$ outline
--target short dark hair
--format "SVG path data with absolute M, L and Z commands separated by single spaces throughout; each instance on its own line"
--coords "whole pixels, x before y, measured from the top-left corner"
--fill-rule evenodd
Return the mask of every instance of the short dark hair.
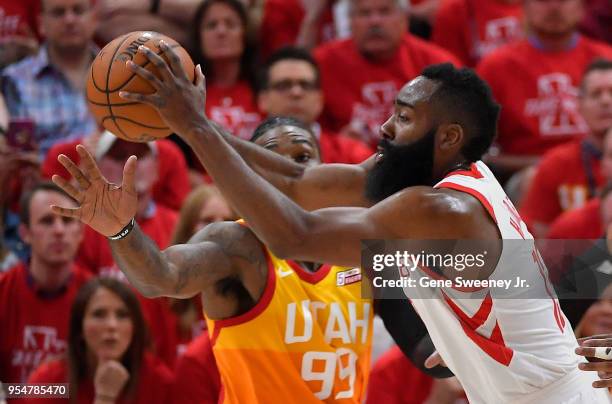
M 258 125 L 249 141 L 254 142 L 270 130 L 282 126 L 294 126 L 303 129 L 309 133 L 313 137 L 318 148 L 318 143 L 316 138 L 310 127 L 306 124 L 300 120 L 292 117 L 278 116 L 270 117 L 265 120 Z
M 133 325 L 133 331 L 132 338 L 126 352 L 120 360 L 123 366 L 127 369 L 130 376 L 126 386 L 126 392 L 128 396 L 135 394 L 139 381 L 139 372 L 141 368 L 145 352 L 149 344 L 149 335 L 138 298 L 128 285 L 117 279 L 109 277 L 95 277 L 80 287 L 73 301 L 70 312 L 67 357 L 71 395 L 76 398 L 78 388 L 88 376 L 87 348 L 83 333 L 83 324 L 87 307 L 95 292 L 102 288 L 107 289 L 120 298 L 127 308 Z
M 440 84 L 431 99 L 436 114 L 442 118 L 461 125 L 467 137 L 461 151 L 463 156 L 469 161 L 473 162 L 481 159 L 491 145 L 497 134 L 497 126 L 500 110 L 500 105 L 496 103 L 489 87 L 472 69 L 464 68 L 457 69 L 451 63 L 444 63 L 430 66 L 424 69 L 421 75 Z
M 590 63 L 583 72 L 580 85 L 580 92 L 583 93 L 585 89 L 586 79 L 589 74 L 594 71 L 601 71 L 612 70 L 612 60 L 608 59 L 601 58 L 597 58 Z
M 270 71 L 273 66 L 280 61 L 293 60 L 303 61 L 309 64 L 315 72 L 315 79 L 317 86 L 320 86 L 320 69 L 317 63 L 309 51 L 301 47 L 285 46 L 272 53 L 266 61 L 259 73 L 258 84 L 256 90 L 259 92 L 267 89 L 270 83 Z
M 31 202 L 33 198 L 36 193 L 41 191 L 54 192 L 66 197 L 72 200 L 76 203 L 76 201 L 61 188 L 54 183 L 49 181 L 41 182 L 35 185 L 21 196 L 19 204 L 19 214 L 20 222 L 28 227 L 30 224 L 30 208 Z

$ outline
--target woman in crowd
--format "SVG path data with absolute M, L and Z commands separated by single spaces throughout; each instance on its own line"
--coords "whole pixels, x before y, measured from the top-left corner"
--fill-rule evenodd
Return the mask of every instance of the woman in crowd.
M 147 330 L 137 297 L 126 284 L 112 278 L 93 278 L 79 290 L 71 309 L 67 354 L 65 358 L 43 364 L 32 375 L 27 383 L 69 383 L 69 394 L 71 402 L 104 404 L 115 403 L 162 403 L 169 402 L 173 379 L 169 370 L 146 351 L 147 341 Z M 47 404 L 65 402 L 65 399 L 27 399 L 27 403 L 43 403 Z
M 254 97 L 253 87 L 254 81 L 256 48 L 248 36 L 249 21 L 246 9 L 240 0 L 206 0 L 200 6 L 195 16 L 194 23 L 193 41 L 196 45 L 193 53 L 195 62 L 200 64 L 207 79 L 207 95 L 206 112 L 209 117 L 236 135 L 248 140 L 261 119 Z

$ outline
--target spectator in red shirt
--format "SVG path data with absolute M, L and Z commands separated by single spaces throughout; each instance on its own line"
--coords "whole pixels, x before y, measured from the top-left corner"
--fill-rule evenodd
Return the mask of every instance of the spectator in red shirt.
M 556 147 L 546 153 L 538 165 L 536 173 L 521 207 L 521 216 L 537 238 L 542 238 L 546 234 L 548 226 L 563 212 L 581 207 L 590 199 L 595 197 L 597 191 L 605 182 L 600 166 L 604 147 L 604 138 L 607 130 L 612 127 L 612 60 L 601 59 L 590 64 L 584 73 L 578 98 L 578 108 L 588 128 L 586 137 Z
M 379 358 L 373 366 L 370 374 L 366 404 L 376 404 L 380 403 L 391 404 L 456 404 L 467 402 L 459 399 L 465 395 L 456 378 L 436 379 L 423 373 L 410 362 L 398 347 L 394 346 Z
M 128 142 L 105 133 L 98 143 L 94 154 L 99 164 L 101 172 L 109 181 L 120 184 L 123 172 L 123 163 L 131 154 L 138 157 L 136 179 L 136 187 L 139 205 L 135 219 L 146 234 L 161 248 L 167 247 L 177 219 L 177 213 L 173 210 L 169 209 L 153 200 L 153 184 L 158 180 L 158 153 L 151 143 L 138 143 Z M 78 262 L 91 269 L 97 274 L 110 274 L 118 276 L 123 276 L 115 264 L 108 243 L 104 237 L 90 228 L 86 227 L 83 241 L 78 254 Z
M 584 135 L 589 130 L 579 112 L 577 103 L 578 87 L 585 68 L 595 59 L 601 57 L 612 58 L 612 47 L 581 36 L 576 30 L 583 13 L 582 0 L 549 1 L 525 0 L 524 5 L 524 16 L 528 30 L 527 38 L 501 47 L 483 59 L 478 66 L 478 72 L 490 85 L 496 99 L 503 107 L 499 123 L 498 152 L 492 153 L 492 163 L 505 172 L 514 172 L 535 164 L 542 154 L 553 147 Z
M 210 0 L 202 3 L 197 12 L 194 21 L 194 40 L 196 44 L 194 60 L 201 65 L 207 79 L 207 91 L 206 114 L 213 120 L 235 135 L 243 139 L 249 139 L 253 131 L 261 119 L 256 104 L 252 87 L 253 79 L 255 47 L 247 38 L 248 15 L 245 8 L 239 0 Z
M 604 142 L 603 155 L 601 163 L 603 176 L 608 182 L 597 197 L 592 199 L 583 206 L 579 208 L 565 212 L 556 219 L 551 225 L 548 233 L 547 238 L 552 239 L 595 239 L 601 237 L 604 233 L 606 228 L 605 224 L 612 223 L 612 180 L 612 128 L 605 137 Z M 608 210 L 603 208 L 608 206 Z
M 310 49 L 317 45 L 336 38 L 336 29 L 334 23 L 333 7 L 337 0 L 266 0 L 264 5 L 260 36 L 263 57 L 267 58 L 275 51 L 285 46 L 293 45 Z
M 94 278 L 80 289 L 71 308 L 67 357 L 41 365 L 29 378 L 28 383 L 69 383 L 72 402 L 81 404 L 90 403 L 165 403 L 171 400 L 172 375 L 169 370 L 146 352 L 146 328 L 137 297 L 128 286 L 117 280 L 110 278 Z M 65 403 L 65 399 L 34 398 L 25 400 L 26 403 Z
M 422 69 L 429 65 L 448 61 L 459 64 L 455 57 L 446 51 L 413 36 L 407 33 L 406 12 L 404 2 L 397 0 L 351 0 L 349 12 L 352 37 L 348 39 L 329 42 L 314 50 L 314 55 L 320 66 L 323 92 L 325 96 L 325 102 L 321 123 L 324 129 L 344 133 L 361 140 L 370 145 L 373 151 L 379 139 L 379 127 L 391 113 L 395 95 L 404 84 L 419 75 Z
M 215 404 L 219 402 L 221 387 L 221 382 L 219 373 L 214 356 L 211 343 L 208 332 L 206 331 L 192 341 L 188 346 L 185 352 L 177 361 L 175 372 L 175 383 L 173 389 L 173 395 L 174 403 L 179 404 L 188 403 L 211 404 Z
M 299 48 L 287 47 L 276 51 L 266 63 L 259 80 L 260 90 L 258 94 L 259 109 L 271 116 L 286 116 L 296 118 L 311 126 L 320 144 L 322 161 L 326 163 L 360 163 L 372 155 L 370 148 L 360 141 L 321 128 L 317 121 L 323 108 L 324 96 L 320 86 L 320 72 L 317 64 L 308 51 Z
M 165 139 L 160 139 L 152 143 L 158 162 L 158 168 L 157 179 L 153 187 L 153 199 L 158 203 L 170 209 L 178 211 L 190 190 L 189 175 L 185 159 L 181 151 L 172 141 Z M 67 156 L 78 165 L 80 160 L 79 155 L 76 151 L 76 144 L 83 144 L 94 153 L 98 141 L 105 143 L 112 143 L 117 138 L 109 132 L 104 132 L 100 135 L 93 135 L 86 138 L 56 144 L 49 150 L 41 167 L 43 177 L 50 178 L 56 173 L 66 179 L 70 178 L 68 171 L 58 162 L 57 158 L 61 153 Z
M 547 237 L 549 239 L 565 239 L 569 240 L 578 239 L 584 239 L 593 240 L 602 236 L 605 231 L 604 223 L 612 223 L 612 217 L 606 217 L 612 214 L 612 186 L 607 186 L 603 190 L 600 196 L 591 200 L 580 208 L 566 212 L 557 218 L 551 225 Z M 608 206 L 607 210 L 604 211 L 603 206 Z
M 0 0 L 0 69 L 25 57 L 34 54 L 38 49 L 39 42 L 38 27 L 38 19 L 40 12 L 40 0 L 23 0 L 19 1 L 11 0 Z
M 441 5 L 436 14 L 432 36 L 433 42 L 451 52 L 456 56 L 466 65 L 472 67 L 476 65 L 482 57 L 490 53 L 500 46 L 523 37 L 522 18 L 522 0 L 445 0 Z
M 31 246 L 31 260 L 18 264 L 0 277 L 0 322 L 2 330 L 0 334 L 0 381 L 7 383 L 25 383 L 29 375 L 40 363 L 64 352 L 66 348 L 68 321 L 66 315 L 80 286 L 90 277 L 89 272 L 76 265 L 74 260 L 82 234 L 82 224 L 75 220 L 53 214 L 50 205 L 63 205 L 76 206 L 76 202 L 55 185 L 51 183 L 40 183 L 22 197 L 20 213 L 21 217 L 20 231 L 22 239 Z

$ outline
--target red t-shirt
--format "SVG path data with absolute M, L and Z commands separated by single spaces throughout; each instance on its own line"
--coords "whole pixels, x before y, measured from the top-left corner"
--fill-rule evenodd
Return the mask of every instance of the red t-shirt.
M 498 144 L 504 153 L 519 155 L 540 155 L 555 146 L 585 134 L 588 129 L 578 110 L 576 97 L 583 72 L 589 63 L 599 57 L 612 57 L 612 47 L 578 35 L 576 45 L 570 50 L 555 52 L 540 51 L 527 40 L 522 40 L 501 47 L 483 59 L 478 66 L 477 71 L 489 84 L 497 101 L 503 106 L 499 124 Z
M 601 169 L 601 162 L 600 157 L 595 155 L 591 146 L 580 140 L 558 146 L 546 153 L 540 162 L 533 180 L 523 202 L 521 204 L 521 217 L 530 227 L 535 223 L 550 224 L 563 212 L 583 206 L 587 201 L 595 196 L 596 190 L 603 186 L 605 181 Z
M 331 133 L 327 131 L 321 131 L 319 141 L 323 163 L 335 163 L 358 164 L 368 158 L 373 154 L 373 150 L 362 142 L 339 134 Z
M 258 110 L 254 96 L 253 91 L 247 82 L 241 81 L 232 87 L 228 88 L 224 88 L 216 86 L 212 83 L 207 86 L 206 103 L 206 113 L 209 118 L 222 126 L 232 134 L 246 140 L 250 139 L 255 129 L 261 121 L 262 116 Z
M 260 33 L 262 53 L 264 59 L 270 56 L 276 50 L 284 46 L 290 45 L 294 45 L 299 34 L 302 21 L 305 15 L 301 0 L 266 0 L 264 6 L 263 15 Z M 336 37 L 332 11 L 333 3 L 328 1 L 328 5 L 322 16 L 319 26 L 318 43 L 329 41 Z
M 185 352 L 177 361 L 175 371 L 175 375 L 176 381 L 174 385 L 173 399 L 176 404 L 190 403 L 207 404 L 214 404 L 218 403 L 221 389 L 221 382 L 219 373 L 214 356 L 208 332 L 204 332 L 190 344 Z
M 102 275 L 115 274 L 120 271 L 116 266 L 114 262 L 109 244 L 105 237 L 88 226 L 85 226 L 84 233 L 84 237 L 77 255 L 77 262 L 86 267 L 91 269 L 96 274 Z M 155 205 L 151 218 L 137 220 L 137 222 L 143 232 L 155 242 L 160 249 L 164 249 L 169 245 L 177 218 L 177 213 L 161 205 Z
M 351 123 L 368 134 L 367 142 L 376 145 L 379 140 L 379 126 L 391 116 L 394 99 L 398 90 L 410 80 L 416 77 L 428 65 L 450 61 L 459 66 L 458 60 L 447 51 L 406 33 L 396 54 L 391 60 L 378 63 L 370 61 L 361 55 L 352 39 L 333 41 L 321 46 L 313 52 L 320 66 L 323 91 L 325 95 L 325 103 L 320 122 L 324 129 L 339 133 L 342 128 Z
M 38 19 L 40 12 L 40 0 L 0 0 L 0 44 L 4 40 L 13 37 L 29 37 L 40 38 L 38 31 Z
M 132 397 L 128 398 L 122 396 L 115 402 L 119 404 L 127 403 L 134 404 L 167 403 L 172 399 L 171 391 L 173 382 L 173 376 L 163 363 L 146 353 L 138 375 L 139 379 L 137 387 Z M 68 373 L 68 366 L 66 360 L 57 360 L 40 366 L 31 376 L 27 383 L 67 383 L 69 378 Z M 89 379 L 80 384 L 75 402 L 81 404 L 89 404 L 94 402 L 95 392 L 93 380 Z M 29 404 L 56 404 L 65 403 L 67 399 L 57 398 L 33 398 L 22 401 Z
M 189 176 L 185 159 L 181 151 L 176 144 L 169 140 L 161 139 L 155 142 L 157 148 L 158 158 L 158 178 L 153 188 L 153 198 L 160 204 L 174 210 L 179 210 L 184 199 L 190 191 Z M 60 175 L 66 179 L 70 179 L 70 175 L 67 171 L 57 160 L 58 154 L 64 154 L 78 165 L 80 158 L 76 150 L 76 145 L 80 144 L 83 139 L 78 139 L 73 141 L 55 144 L 48 152 L 41 168 L 42 175 L 47 178 L 51 178 L 55 174 Z
M 379 358 L 372 368 L 369 379 L 366 404 L 376 404 L 380 403 L 391 404 L 421 404 L 425 402 L 430 394 L 432 389 L 433 379 L 416 368 L 405 356 L 396 345 Z
M 522 4 L 518 3 L 512 4 L 497 0 L 448 0 L 442 2 L 436 14 L 432 34 L 432 41 L 456 55 L 465 65 L 472 67 L 484 56 L 500 46 L 513 41 L 522 37 L 523 29 L 521 25 L 522 13 Z
M 583 239 L 594 240 L 599 238 L 605 233 L 601 217 L 601 199 L 595 198 L 590 201 L 580 208 L 567 212 L 558 217 L 551 225 L 547 238 L 552 239 Z
M 64 290 L 54 294 L 54 296 L 44 296 L 44 292 L 37 290 L 24 264 L 20 263 L 8 271 L 0 279 L 0 380 L 5 383 L 25 383 L 33 370 L 41 363 L 65 352 L 69 327 L 69 315 L 74 298 L 79 288 L 91 277 L 90 273 L 81 267 L 73 265 L 71 277 Z
M 141 298 L 141 304 L 151 332 L 154 354 L 164 362 L 170 369 L 174 369 L 178 358 L 184 353 L 188 345 L 204 331 L 206 327 L 206 325 L 200 305 L 198 312 L 199 316 L 197 321 L 192 325 L 191 330 L 185 333 L 181 333 L 179 322 L 179 317 L 171 310 L 169 299 L 165 298 L 149 299 Z M 198 301 L 199 297 L 193 299 Z

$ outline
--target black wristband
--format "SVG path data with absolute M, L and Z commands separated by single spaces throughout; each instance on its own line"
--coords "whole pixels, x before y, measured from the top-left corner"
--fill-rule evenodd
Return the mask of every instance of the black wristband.
M 160 0 L 151 0 L 150 13 L 153 14 L 158 14 L 160 6 Z
M 131 231 L 134 227 L 135 225 L 135 221 L 133 217 L 131 220 L 120 232 L 113 236 L 109 236 L 108 239 L 114 241 L 122 239 L 126 237 Z

